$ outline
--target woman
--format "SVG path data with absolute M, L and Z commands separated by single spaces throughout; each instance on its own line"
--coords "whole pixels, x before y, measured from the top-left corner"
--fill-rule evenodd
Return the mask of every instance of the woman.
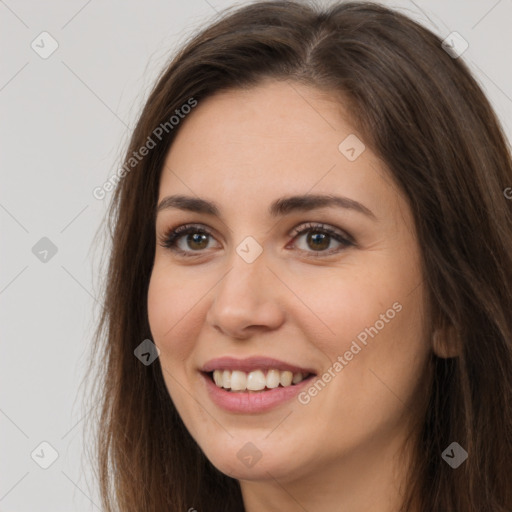
M 294 2 L 260 2 L 229 12 L 190 41 L 164 71 L 145 106 L 133 134 L 111 208 L 112 247 L 103 313 L 94 350 L 103 358 L 97 392 L 101 405 L 96 446 L 103 504 L 105 511 L 296 511 L 510 511 L 512 507 L 512 317 L 512 204 L 502 192 L 512 185 L 511 153 L 494 112 L 462 60 L 444 50 L 440 38 L 401 14 L 374 3 L 341 3 L 323 11 Z

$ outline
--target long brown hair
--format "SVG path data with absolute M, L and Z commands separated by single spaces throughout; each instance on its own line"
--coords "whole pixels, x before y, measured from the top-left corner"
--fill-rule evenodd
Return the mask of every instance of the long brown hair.
M 128 512 L 199 511 L 243 511 L 243 503 L 238 482 L 214 469 L 185 428 L 166 390 L 159 359 L 147 367 L 134 356 L 134 350 L 143 340 L 152 338 L 147 315 L 147 294 L 155 250 L 155 213 L 160 175 L 165 157 L 180 126 L 168 125 L 177 108 L 229 88 L 251 88 L 266 78 L 302 83 L 329 92 L 342 100 L 367 145 L 381 158 L 411 206 L 422 254 L 432 325 L 451 326 L 463 348 L 457 357 L 440 358 L 432 354 L 428 399 L 402 511 L 414 504 L 420 512 L 509 512 L 512 508 L 512 229 L 512 203 L 502 192 L 512 185 L 511 149 L 491 106 L 461 58 L 453 58 L 442 48 L 441 39 L 404 15 L 375 3 L 361 2 L 340 3 L 323 10 L 300 3 L 277 1 L 254 3 L 228 11 L 185 45 L 159 77 L 133 132 L 125 160 L 125 166 L 160 125 L 167 124 L 160 141 L 141 159 L 129 164 L 114 191 L 107 221 L 111 251 L 104 283 L 103 308 L 95 336 L 89 372 L 94 373 L 92 395 L 100 413 L 88 416 L 94 431 L 94 461 L 104 510 Z M 454 440 L 468 452 L 467 461 L 454 470 L 440 456 Z

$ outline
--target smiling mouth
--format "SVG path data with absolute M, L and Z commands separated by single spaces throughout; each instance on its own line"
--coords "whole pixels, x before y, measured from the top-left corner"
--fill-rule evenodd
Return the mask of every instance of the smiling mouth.
M 281 371 L 277 369 L 259 370 L 248 372 L 237 370 L 229 370 L 216 370 L 205 373 L 216 386 L 230 392 L 239 393 L 259 393 L 269 391 L 277 388 L 292 387 L 314 376 L 314 374 L 301 372 Z

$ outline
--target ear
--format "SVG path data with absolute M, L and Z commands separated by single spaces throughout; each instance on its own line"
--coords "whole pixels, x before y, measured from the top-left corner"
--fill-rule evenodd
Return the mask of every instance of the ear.
M 435 354 L 441 358 L 452 358 L 460 356 L 462 352 L 462 344 L 457 332 L 454 327 L 450 326 L 450 327 L 439 328 L 434 330 L 432 338 L 432 347 Z

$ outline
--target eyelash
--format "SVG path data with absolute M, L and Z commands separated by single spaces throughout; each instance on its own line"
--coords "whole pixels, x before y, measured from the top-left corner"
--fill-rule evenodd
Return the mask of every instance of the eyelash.
M 341 233 L 323 224 L 312 223 L 308 222 L 299 226 L 293 230 L 293 242 L 302 235 L 311 231 L 317 233 L 329 235 L 337 241 L 342 244 L 343 248 L 331 249 L 320 251 L 301 251 L 307 253 L 313 253 L 307 256 L 316 258 L 329 256 L 351 246 L 356 246 L 355 242 L 350 235 L 346 234 L 345 236 Z M 204 234 L 213 237 L 212 233 L 205 229 L 201 225 L 193 224 L 186 224 L 167 230 L 163 235 L 159 237 L 159 244 L 175 253 L 185 257 L 196 257 L 201 255 L 202 250 L 194 251 L 184 251 L 176 246 L 179 239 L 188 234 Z

